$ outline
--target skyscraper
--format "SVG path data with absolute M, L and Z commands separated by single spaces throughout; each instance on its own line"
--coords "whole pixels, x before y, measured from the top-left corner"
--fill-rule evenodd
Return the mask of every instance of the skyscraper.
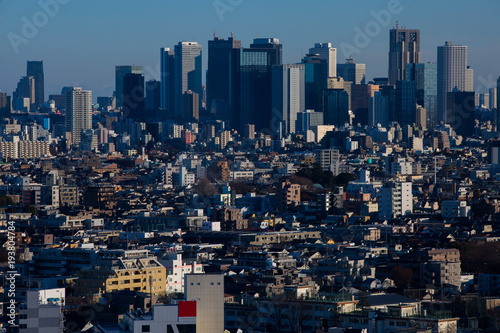
M 341 127 L 346 123 L 350 123 L 349 108 L 349 96 L 348 92 L 342 89 L 328 89 L 324 91 L 323 97 L 324 123 L 326 125 L 334 125 L 337 127 Z
M 199 120 L 199 95 L 190 90 L 184 92 L 182 97 L 183 99 L 183 120 L 186 122 L 195 122 Z
M 355 63 L 353 58 L 346 59 L 346 64 L 337 64 L 337 76 L 342 77 L 345 81 L 349 81 L 355 84 L 365 84 L 366 70 L 366 65 L 364 64 Z
M 492 110 L 496 108 L 497 108 L 497 87 L 493 87 L 489 89 L 489 95 L 490 97 L 489 102 L 489 109 Z
M 379 91 L 379 86 L 371 84 L 356 84 L 351 86 L 351 93 L 350 97 L 351 101 L 351 109 L 354 114 L 355 118 L 355 124 L 367 125 L 369 123 L 369 119 L 368 111 L 369 107 L 368 104 L 369 98 L 374 96 L 375 92 Z
M 123 118 L 131 118 L 135 120 L 143 121 L 146 119 L 145 108 L 145 102 L 144 85 L 145 87 L 144 77 L 142 74 L 138 74 L 128 73 L 123 78 L 123 91 L 122 95 L 123 99 Z
M 161 108 L 165 110 L 170 114 L 174 114 L 174 94 L 175 72 L 174 74 L 175 66 L 175 52 L 170 50 L 170 48 L 160 48 L 161 71 L 160 75 L 161 85 Z
M 368 125 L 371 127 L 377 126 L 379 124 L 384 127 L 388 125 L 389 119 L 389 97 L 385 95 L 382 91 L 375 92 L 373 97 L 369 97 L 368 108 Z
M 226 40 L 214 36 L 214 40 L 208 42 L 208 59 L 207 84 L 207 101 L 206 106 L 210 113 L 215 115 L 217 119 L 224 120 L 228 120 L 231 113 L 232 105 L 231 91 L 235 88 L 234 76 L 237 68 L 237 57 L 234 51 L 241 48 L 241 41 L 235 39 L 231 36 Z
M 8 95 L 7 97 L 7 93 L 1 92 L 0 93 L 0 119 L 2 118 L 9 117 L 11 112 L 11 99 Z
M 281 65 L 282 53 L 282 46 L 277 38 L 261 38 L 254 39 L 254 43 L 248 48 L 241 49 L 238 55 L 239 71 L 238 69 L 236 79 L 239 83 L 238 87 L 234 92 L 235 96 L 233 100 L 238 101 L 238 108 L 235 113 L 233 122 L 239 130 L 243 130 L 246 124 L 254 124 L 257 131 L 264 130 L 268 132 L 276 132 L 279 128 L 279 124 L 271 121 L 275 119 L 272 115 L 272 65 Z
M 145 105 L 146 109 L 151 110 L 156 110 L 160 108 L 161 104 L 161 83 L 158 81 L 154 80 L 150 80 L 146 82 L 146 103 Z
M 415 81 L 396 81 L 396 108 L 398 111 L 398 122 L 401 127 L 408 125 L 413 125 L 416 120 L 416 110 L 415 87 Z
M 452 42 L 447 41 L 444 46 L 439 46 L 437 50 L 438 66 L 437 78 L 438 100 L 438 121 L 443 121 L 448 122 L 446 118 L 447 102 L 447 93 L 452 91 L 455 89 L 459 91 L 466 91 L 467 50 L 467 46 L 452 45 Z
M 447 92 L 447 100 L 446 121 L 453 129 L 457 134 L 466 137 L 470 137 L 474 135 L 475 119 L 475 93 L 473 92 L 459 91 Z
M 395 85 L 397 81 L 406 80 L 406 68 L 409 63 L 420 63 L 420 30 L 416 29 L 399 29 L 396 25 L 396 28 L 390 30 L 389 61 L 389 84 Z
M 190 90 L 202 97 L 203 92 L 202 89 L 202 46 L 195 42 L 180 42 L 175 47 L 175 64 L 174 73 L 175 77 L 174 90 L 174 107 L 176 116 L 181 117 L 183 112 L 183 93 Z
M 123 107 L 123 79 L 126 74 L 143 74 L 143 66 L 115 66 L 115 89 L 116 103 L 116 107 Z
M 33 76 L 25 76 L 20 79 L 17 85 L 15 92 L 13 93 L 13 97 L 16 103 L 18 99 L 28 98 L 30 102 L 30 106 L 28 111 L 35 109 L 35 99 L 36 101 L 35 92 L 36 92 L 35 87 L 35 80 Z
M 327 89 L 328 77 L 328 64 L 326 60 L 321 58 L 315 54 L 308 54 L 301 60 L 305 67 L 305 109 L 309 110 L 313 110 L 317 112 L 323 112 L 322 103 L 323 103 L 322 98 L 323 91 Z
M 331 43 L 315 43 L 314 47 L 309 49 L 309 54 L 316 54 L 322 59 L 327 60 L 328 70 L 328 77 L 337 77 L 337 57 L 336 48 L 332 48 Z
M 305 107 L 305 69 L 304 64 L 287 64 L 285 65 L 277 65 L 272 68 L 272 101 L 273 117 L 277 116 L 282 125 L 283 133 L 295 133 L 295 125 L 298 113 L 304 111 Z
M 40 107 L 44 102 L 44 80 L 43 61 L 27 61 L 27 76 L 31 76 L 34 78 L 35 90 L 35 96 L 34 101 L 30 101 L 36 109 Z
M 500 75 L 497 80 L 497 86 L 492 88 L 490 88 L 490 108 L 492 111 L 492 123 L 495 131 L 499 131 L 500 129 L 500 111 L 499 113 L 500 99 L 499 93 L 500 89 Z
M 416 103 L 426 109 L 427 122 L 428 126 L 433 127 L 438 124 L 437 101 L 437 63 L 420 63 L 418 64 L 409 64 L 407 70 L 407 80 L 415 81 Z
M 88 90 L 84 90 L 80 87 L 73 87 L 72 89 L 66 92 L 66 117 L 65 115 L 66 132 L 71 132 L 72 136 L 72 143 L 77 146 L 81 143 L 82 132 L 88 129 L 92 129 L 92 92 Z
M 468 66 L 465 72 L 466 77 L 465 86 L 465 91 L 474 91 L 474 70 Z

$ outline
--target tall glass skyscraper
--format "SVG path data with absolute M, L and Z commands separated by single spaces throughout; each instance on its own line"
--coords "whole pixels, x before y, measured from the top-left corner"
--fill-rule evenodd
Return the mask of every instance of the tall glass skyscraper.
M 234 55 L 241 47 L 241 41 L 235 39 L 231 36 L 226 40 L 214 36 L 214 40 L 208 42 L 208 59 L 207 84 L 207 101 L 206 106 L 210 113 L 215 115 L 217 119 L 224 120 L 228 120 L 231 113 L 232 105 L 231 91 L 234 89 L 234 74 L 237 68 L 237 56 Z
M 398 122 L 402 127 L 408 125 L 414 125 L 416 118 L 416 110 L 415 87 L 415 81 L 397 81 L 396 86 L 396 108 L 399 112 L 398 113 Z
M 27 76 L 31 76 L 34 78 L 35 88 L 35 97 L 34 101 L 30 101 L 35 108 L 39 108 L 44 102 L 44 80 L 43 61 L 27 61 Z
M 366 72 L 366 64 L 355 63 L 353 57 L 346 59 L 346 64 L 337 64 L 337 76 L 342 77 L 345 81 L 349 81 L 357 85 L 361 84 L 365 84 Z
M 420 63 L 420 30 L 416 29 L 400 29 L 398 27 L 390 30 L 389 61 L 389 84 L 395 85 L 397 81 L 406 80 L 406 68 L 409 63 Z
M 301 60 L 305 67 L 305 109 L 309 110 L 313 110 L 317 112 L 323 112 L 322 97 L 323 91 L 327 89 L 328 77 L 328 66 L 327 61 L 314 54 L 308 54 Z
M 415 81 L 415 85 L 416 103 L 426 109 L 427 125 L 432 128 L 438 124 L 437 97 L 437 63 L 420 63 L 418 64 L 409 64 L 407 67 L 407 80 Z
M 240 49 L 238 56 L 239 69 L 235 76 L 239 83 L 239 87 L 234 92 L 234 100 L 239 102 L 239 108 L 235 112 L 233 124 L 237 124 L 237 128 L 242 131 L 247 124 L 254 124 L 256 131 L 265 131 L 269 133 L 273 133 L 279 128 L 279 124 L 272 123 L 272 119 L 277 118 L 272 116 L 272 65 L 281 65 L 282 57 L 282 46 L 277 38 L 256 38 L 249 48 Z
M 130 73 L 131 74 L 143 74 L 143 66 L 115 66 L 115 87 L 116 107 L 123 107 L 123 80 L 125 75 Z
M 342 126 L 346 123 L 350 123 L 349 114 L 349 96 L 348 92 L 342 89 L 326 89 L 323 94 L 324 124 L 327 125 L 334 125 L 338 127 Z
M 145 85 L 144 76 L 141 74 L 135 74 L 129 73 L 124 76 L 123 81 L 123 110 L 124 118 L 131 118 L 135 120 L 142 121 L 146 120 L 145 107 L 145 96 L 144 89 Z
M 170 114 L 174 114 L 174 88 L 175 76 L 174 72 L 175 66 L 175 52 L 169 48 L 161 48 L 160 50 L 161 74 L 160 72 L 161 90 L 161 108 L 165 110 Z
M 331 43 L 315 43 L 314 47 L 309 49 L 309 54 L 314 54 L 318 55 L 318 57 L 327 61 L 328 71 L 328 77 L 337 77 L 337 49 L 332 47 Z
M 447 105 L 446 116 L 447 122 L 457 134 L 466 137 L 472 137 L 475 132 L 475 92 L 459 91 L 447 92 Z

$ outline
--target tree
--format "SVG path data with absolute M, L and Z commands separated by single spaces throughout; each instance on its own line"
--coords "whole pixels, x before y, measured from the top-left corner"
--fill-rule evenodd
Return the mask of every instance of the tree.
M 395 266 L 391 269 L 391 273 L 392 279 L 397 286 L 404 286 L 411 285 L 411 284 L 413 280 L 413 271 L 411 268 L 407 268 L 400 266 Z
M 213 185 L 207 178 L 200 178 L 194 187 L 195 192 L 199 195 L 202 200 L 205 198 L 210 196 L 216 193 L 215 187 Z
M 341 173 L 335 177 L 335 185 L 340 186 L 342 186 L 345 190 L 347 187 L 348 183 L 355 180 L 356 179 L 354 174 L 348 173 Z
M 13 200 L 12 199 L 10 196 L 0 196 L 0 205 L 1 207 L 10 206 L 14 204 Z

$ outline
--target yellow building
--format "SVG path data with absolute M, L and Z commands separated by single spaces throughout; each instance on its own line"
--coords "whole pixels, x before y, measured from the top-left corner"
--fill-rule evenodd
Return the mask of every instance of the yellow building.
M 166 268 L 157 261 L 156 257 L 146 257 L 148 258 L 129 259 L 117 258 L 119 259 L 102 260 L 98 265 L 82 269 L 79 273 L 79 277 L 77 281 L 75 290 L 76 294 L 83 296 L 87 295 L 103 293 L 124 290 L 138 291 L 148 293 L 152 292 L 157 295 L 164 294 L 166 289 Z

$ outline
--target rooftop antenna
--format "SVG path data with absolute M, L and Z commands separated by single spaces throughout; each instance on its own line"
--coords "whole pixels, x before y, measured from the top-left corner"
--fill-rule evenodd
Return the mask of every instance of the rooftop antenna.
M 214 29 L 213 34 L 214 40 L 216 37 L 216 32 Z
M 233 38 L 233 32 L 231 32 L 231 38 Z
M 396 30 L 398 30 L 398 21 L 396 21 Z

